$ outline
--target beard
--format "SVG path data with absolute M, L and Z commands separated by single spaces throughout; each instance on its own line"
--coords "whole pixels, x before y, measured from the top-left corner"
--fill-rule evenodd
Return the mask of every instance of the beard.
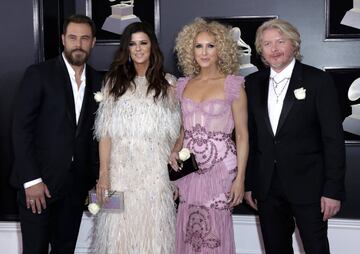
M 81 66 L 85 64 L 89 58 L 90 52 L 87 52 L 81 49 L 76 49 L 70 50 L 65 48 L 64 50 L 64 54 L 68 62 L 72 65 L 77 66 Z

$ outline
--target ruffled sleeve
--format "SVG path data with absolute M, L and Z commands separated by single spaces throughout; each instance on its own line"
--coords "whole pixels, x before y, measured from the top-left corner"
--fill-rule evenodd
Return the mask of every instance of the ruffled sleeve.
M 169 73 L 166 73 L 165 76 L 165 78 L 172 87 L 175 87 L 177 82 L 177 78 L 173 75 Z
M 176 95 L 177 99 L 181 101 L 182 95 L 185 87 L 189 79 L 188 77 L 182 77 L 178 79 L 176 87 Z
M 229 75 L 226 80 L 225 83 L 225 92 L 226 100 L 232 103 L 233 100 L 239 98 L 240 96 L 240 91 L 241 87 L 244 87 L 244 78 L 241 76 Z
M 109 84 L 106 84 L 101 90 L 102 99 L 99 103 L 99 107 L 96 113 L 94 134 L 96 139 L 99 140 L 103 137 L 108 136 L 109 136 L 109 131 L 111 123 L 112 115 L 112 113 L 115 103 L 114 97 L 109 94 Z
M 178 107 L 178 100 L 176 95 L 176 91 L 177 79 L 174 75 L 167 73 L 166 72 L 165 79 L 167 80 L 170 85 L 169 89 L 168 90 L 168 97 L 169 105 L 171 109 L 174 109 L 174 107 Z

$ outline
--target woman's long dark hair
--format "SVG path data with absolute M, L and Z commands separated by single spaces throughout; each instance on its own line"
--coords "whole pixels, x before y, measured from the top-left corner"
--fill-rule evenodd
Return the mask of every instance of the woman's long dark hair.
M 165 78 L 165 74 L 163 70 L 163 66 L 164 58 L 158 44 L 157 38 L 150 25 L 143 22 L 137 22 L 131 24 L 126 27 L 121 37 L 119 48 L 115 54 L 115 57 L 105 78 L 105 83 L 110 85 L 110 94 L 117 98 L 123 95 L 132 85 L 131 83 L 137 74 L 133 62 L 128 60 L 130 56 L 129 51 L 129 43 L 130 43 L 132 34 L 139 32 L 144 32 L 149 37 L 151 44 L 150 60 L 148 68 L 146 71 L 146 78 L 149 84 L 147 93 L 154 90 L 154 101 L 161 96 L 162 99 L 166 96 L 168 87 L 170 86 Z

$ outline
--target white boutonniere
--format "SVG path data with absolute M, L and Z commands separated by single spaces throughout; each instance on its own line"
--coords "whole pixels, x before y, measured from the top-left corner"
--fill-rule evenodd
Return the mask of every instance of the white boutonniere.
M 90 203 L 88 206 L 88 208 L 89 212 L 93 215 L 95 215 L 99 212 L 101 208 L 99 204 L 95 203 Z
M 294 92 L 295 98 L 298 100 L 304 100 L 306 97 L 306 88 L 305 90 L 302 86 L 301 88 L 295 89 Z
M 190 158 L 190 150 L 187 148 L 182 148 L 179 152 L 179 158 L 181 161 L 185 161 Z
M 101 102 L 104 98 L 104 97 L 103 93 L 99 91 L 99 92 L 94 93 L 94 98 L 96 102 Z

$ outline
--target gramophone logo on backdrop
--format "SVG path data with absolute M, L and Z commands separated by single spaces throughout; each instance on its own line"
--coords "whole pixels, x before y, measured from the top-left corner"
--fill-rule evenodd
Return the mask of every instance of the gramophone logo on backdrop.
M 360 0 L 353 0 L 353 8 L 346 12 L 346 13 L 341 22 L 341 24 L 359 29 L 360 27 Z
M 137 16 L 133 14 L 134 0 L 130 0 L 126 1 L 121 1 L 120 4 L 116 4 L 111 6 L 111 10 L 112 12 L 110 16 L 106 18 L 106 19 L 101 29 L 118 34 L 122 34 L 122 33 L 126 26 L 130 24 L 135 22 L 139 22 L 140 20 Z M 109 0 L 110 2 L 114 2 L 116 0 Z
M 352 114 L 344 119 L 343 124 L 343 129 L 348 132 L 353 134 L 360 135 L 360 104 L 353 104 L 355 105 L 351 105 L 352 110 Z M 357 79 L 353 81 L 348 91 L 348 97 L 350 101 L 355 101 L 359 99 L 360 97 L 360 78 L 357 78 Z
M 239 27 L 233 27 L 230 31 L 231 34 L 233 39 L 237 44 L 238 51 L 240 52 L 239 63 L 240 63 L 239 70 L 239 74 L 243 76 L 246 76 L 258 70 L 256 66 L 251 63 L 251 47 L 241 39 L 241 31 Z
M 352 110 L 352 114 L 344 119 L 343 124 L 343 129 L 348 132 L 358 135 L 360 135 L 360 104 L 351 105 Z M 360 27 L 360 0 L 353 0 L 353 8 L 347 11 L 341 22 L 341 24 L 345 25 L 359 29 Z M 357 101 L 360 97 L 360 78 L 353 81 L 348 91 L 348 97 L 350 101 Z

